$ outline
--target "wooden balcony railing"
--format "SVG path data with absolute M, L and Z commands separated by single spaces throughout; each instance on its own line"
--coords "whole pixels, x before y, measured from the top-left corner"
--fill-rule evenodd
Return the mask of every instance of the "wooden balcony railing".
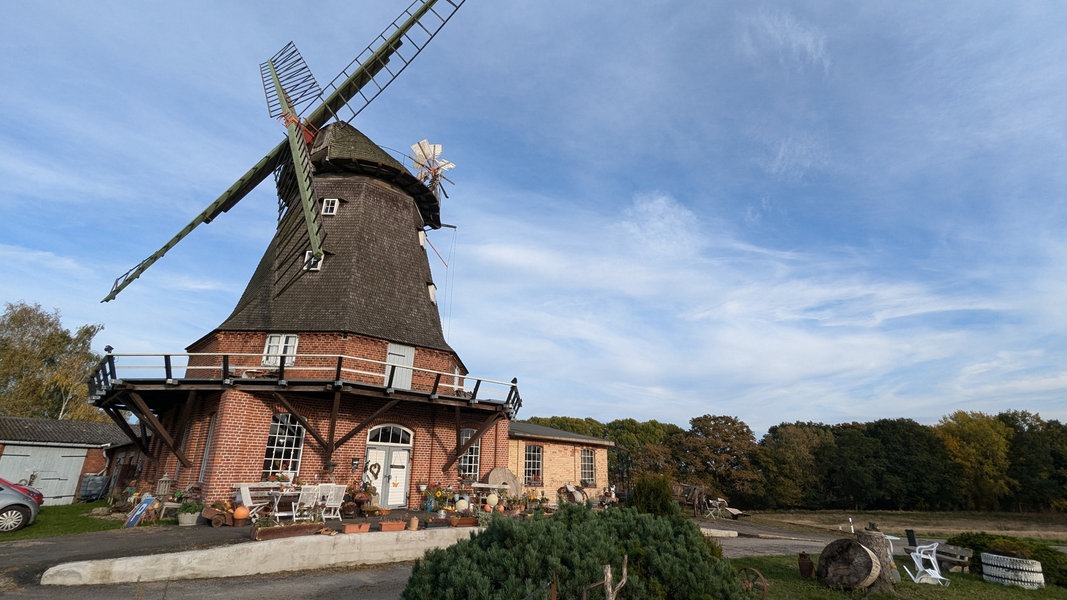
M 192 383 L 230 385 L 271 383 L 284 387 L 291 382 L 312 383 L 339 386 L 350 384 L 381 387 L 386 393 L 403 390 L 424 394 L 430 398 L 443 397 L 465 400 L 471 404 L 482 402 L 503 404 L 513 416 L 522 405 L 516 379 L 505 382 L 459 375 L 388 362 L 342 355 L 308 354 L 283 355 L 196 353 L 149 354 L 119 354 L 107 353 L 94 369 L 89 380 L 90 395 L 93 400 L 101 399 L 121 385 L 154 382 L 177 386 Z

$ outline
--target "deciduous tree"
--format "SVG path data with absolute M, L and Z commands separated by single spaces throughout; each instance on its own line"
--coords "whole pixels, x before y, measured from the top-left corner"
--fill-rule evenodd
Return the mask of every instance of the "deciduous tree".
M 775 508 L 820 508 L 822 499 L 820 478 L 816 463 L 816 450 L 822 445 L 833 445 L 833 435 L 828 425 L 796 422 L 791 424 L 785 423 L 771 427 L 759 443 L 756 458 L 756 463 L 763 481 L 764 501 L 767 506 Z
M 965 476 L 967 508 L 978 510 L 994 510 L 998 508 L 1000 500 L 1008 495 L 1012 487 L 1008 472 L 1010 464 L 1009 453 L 1013 430 L 995 417 L 979 412 L 958 411 L 941 419 L 936 429 L 937 434 L 942 438 L 951 457 L 962 469 Z
M 714 491 L 727 496 L 749 498 L 758 491 L 759 478 L 752 463 L 757 448 L 753 433 L 747 424 L 732 416 L 719 416 L 705 415 L 691 419 L 689 431 L 677 436 L 673 448 L 684 479 L 708 486 Z
M 106 421 L 107 417 L 88 403 L 88 389 L 86 381 L 91 368 L 100 358 L 90 350 L 92 339 L 102 329 L 102 325 L 83 325 L 73 333 L 63 327 L 58 310 L 48 312 L 39 305 L 20 302 L 15 304 L 9 303 L 0 319 L 0 413 L 11 416 L 55 418 Z

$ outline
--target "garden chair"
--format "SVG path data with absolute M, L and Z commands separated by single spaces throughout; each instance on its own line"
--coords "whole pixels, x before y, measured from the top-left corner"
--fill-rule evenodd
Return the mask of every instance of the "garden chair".
M 321 505 L 320 490 L 320 485 L 305 485 L 300 488 L 298 497 L 293 506 L 293 521 L 304 520 L 311 520 L 316 508 Z
M 915 583 L 924 583 L 938 585 L 949 585 L 949 580 L 941 575 L 936 553 L 938 543 L 934 542 L 926 545 L 917 546 L 911 554 L 916 571 L 915 575 L 903 564 L 904 569 Z
M 705 497 L 704 504 L 705 513 L 704 518 L 714 518 L 712 519 L 726 518 L 727 514 L 725 510 L 727 504 L 725 499 L 720 498 L 714 499 Z
M 323 509 L 323 519 L 332 518 L 342 520 L 341 509 L 346 491 L 346 486 L 338 484 L 324 484 L 319 487 L 324 500 Z
M 249 509 L 249 518 L 254 520 L 263 509 L 269 505 L 269 502 L 265 499 L 259 502 L 255 501 L 251 492 L 249 484 L 243 483 L 238 486 L 239 496 L 236 501 Z

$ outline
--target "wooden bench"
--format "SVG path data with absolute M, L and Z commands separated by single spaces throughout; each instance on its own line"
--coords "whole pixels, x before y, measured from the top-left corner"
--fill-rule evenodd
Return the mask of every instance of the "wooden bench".
M 972 549 L 950 545 L 938 542 L 935 552 L 939 568 L 944 572 L 969 572 L 970 561 L 973 555 Z M 933 541 L 921 540 L 916 539 L 914 530 L 907 529 L 906 532 L 908 543 L 903 549 L 909 555 L 916 551 L 916 546 L 928 544 Z

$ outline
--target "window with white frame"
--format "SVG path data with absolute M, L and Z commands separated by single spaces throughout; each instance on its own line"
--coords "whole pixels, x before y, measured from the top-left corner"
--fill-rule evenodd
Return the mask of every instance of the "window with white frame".
M 460 480 L 466 480 L 477 481 L 480 473 L 480 439 L 472 444 L 460 458 L 458 464 L 458 469 Z M 459 445 L 461 446 L 469 441 L 477 431 L 474 429 L 462 429 L 460 434 Z
M 264 480 L 274 477 L 292 477 L 299 473 L 305 431 L 303 427 L 291 413 L 278 413 L 273 415 L 263 461 L 262 476 Z
M 334 215 L 337 213 L 339 202 L 337 198 L 324 198 L 322 202 L 322 209 L 321 214 L 326 215 Z
M 543 447 L 539 445 L 525 445 L 525 452 L 524 470 L 525 480 L 525 485 L 530 486 L 543 486 Z
M 295 357 L 297 350 L 298 336 L 294 334 L 270 334 L 267 338 L 263 354 L 262 365 L 278 367 L 281 363 L 281 357 L 285 357 L 285 366 L 292 366 L 295 361 Z
M 320 271 L 325 257 L 320 258 L 316 258 L 311 250 L 305 251 L 304 259 L 303 270 L 308 271 Z
M 584 487 L 596 487 L 595 457 L 595 453 L 593 449 L 584 448 L 581 452 L 581 485 Z

